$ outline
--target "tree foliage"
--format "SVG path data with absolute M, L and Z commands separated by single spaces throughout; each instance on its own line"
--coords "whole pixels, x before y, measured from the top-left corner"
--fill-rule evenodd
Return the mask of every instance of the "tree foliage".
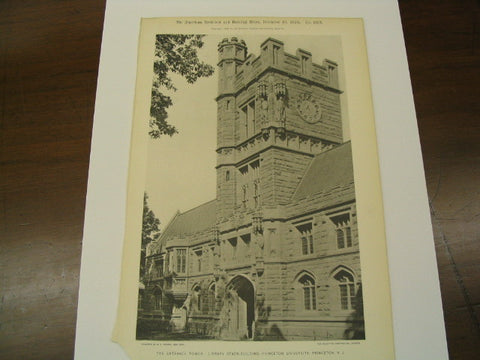
M 153 211 L 149 209 L 148 202 L 148 197 L 147 193 L 144 193 L 143 219 L 142 232 L 142 249 L 146 248 L 147 244 L 156 239 L 156 237 L 160 234 L 160 230 L 159 225 L 160 225 L 160 221 L 155 215 Z
M 199 77 L 207 77 L 213 74 L 214 70 L 212 66 L 200 61 L 198 57 L 198 51 L 204 44 L 202 40 L 205 35 L 182 35 L 160 34 L 156 36 L 154 68 L 154 79 L 152 89 L 152 98 L 150 112 L 150 129 L 149 133 L 152 138 L 158 138 L 162 135 L 166 134 L 171 136 L 179 131 L 166 121 L 168 116 L 167 110 L 172 104 L 172 98 L 162 92 L 166 90 L 177 91 L 170 77 L 173 72 L 184 77 L 188 83 L 194 83 Z

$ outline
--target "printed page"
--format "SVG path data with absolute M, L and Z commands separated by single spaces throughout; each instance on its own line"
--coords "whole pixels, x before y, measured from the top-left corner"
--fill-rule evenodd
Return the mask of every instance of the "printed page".
M 240 359 L 249 358 L 394 359 L 393 331 L 382 194 L 363 19 L 246 17 L 198 17 L 194 18 L 142 18 L 128 180 L 127 213 L 119 306 L 114 338 L 133 359 Z

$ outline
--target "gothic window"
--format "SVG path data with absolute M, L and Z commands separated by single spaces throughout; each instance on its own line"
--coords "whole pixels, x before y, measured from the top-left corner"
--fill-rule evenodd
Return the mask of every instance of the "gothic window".
M 256 159 L 248 164 L 244 165 L 238 169 L 239 173 L 237 176 L 237 198 L 239 202 L 238 205 L 242 205 L 243 208 L 256 208 L 261 205 L 260 198 L 261 195 L 260 190 L 260 160 Z
M 228 169 L 225 174 L 225 178 L 227 182 L 228 181 L 230 180 L 230 172 Z
M 349 248 L 353 246 L 352 236 L 350 215 L 347 213 L 330 217 L 335 226 L 337 248 L 340 249 Z
M 160 289 L 159 288 L 155 288 L 154 293 L 154 309 L 157 310 L 161 310 L 162 306 L 162 293 Z
M 245 138 L 252 136 L 255 132 L 256 121 L 255 117 L 255 101 L 253 100 L 241 108 L 241 113 L 243 120 L 243 124 L 245 128 L 245 133 L 244 131 Z
M 253 195 L 254 205 L 257 209 L 260 205 L 260 174 L 259 172 L 260 168 L 260 164 L 259 160 L 256 160 L 251 163 L 250 164 L 252 174 L 253 182 Z
M 314 250 L 313 243 L 312 227 L 312 223 L 308 223 L 300 225 L 296 227 L 298 232 L 300 236 L 300 240 L 301 250 L 302 255 L 306 255 L 313 254 Z
M 241 110 L 242 110 L 243 124 L 245 129 L 244 132 L 244 137 L 247 138 L 249 133 L 248 122 L 248 106 L 244 106 Z
M 354 278 L 353 274 L 345 269 L 342 269 L 333 276 L 337 283 L 339 295 L 339 304 L 341 310 L 353 310 L 355 305 L 355 285 Z
M 215 308 L 215 293 L 216 289 L 215 287 L 215 283 L 212 283 L 208 289 L 208 311 L 212 313 L 214 312 Z
M 177 273 L 182 273 L 182 274 L 186 272 L 186 249 L 177 249 L 176 252 L 177 257 L 176 266 L 177 264 L 176 269 Z
M 302 290 L 303 300 L 303 310 L 316 310 L 316 298 L 315 281 L 311 276 L 307 275 L 303 275 L 298 281 L 301 286 Z
M 250 128 L 250 131 L 249 136 L 255 134 L 256 124 L 255 104 L 255 101 L 251 101 L 248 105 Z
M 155 261 L 155 271 L 156 277 L 162 277 L 163 275 L 163 271 L 164 263 L 163 258 Z

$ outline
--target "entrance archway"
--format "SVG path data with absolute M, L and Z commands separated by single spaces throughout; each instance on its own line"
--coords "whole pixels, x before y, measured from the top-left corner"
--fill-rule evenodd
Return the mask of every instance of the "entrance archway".
M 252 339 L 254 331 L 255 301 L 254 287 L 250 280 L 243 276 L 238 275 L 233 278 L 226 287 L 225 299 L 224 304 L 225 309 L 224 313 L 227 318 L 225 333 L 223 335 L 224 338 L 235 339 Z

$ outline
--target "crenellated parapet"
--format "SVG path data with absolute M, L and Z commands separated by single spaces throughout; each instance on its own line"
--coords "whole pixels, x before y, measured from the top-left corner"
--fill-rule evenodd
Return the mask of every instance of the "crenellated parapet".
M 309 51 L 302 49 L 297 49 L 296 53 L 292 54 L 285 52 L 283 42 L 272 38 L 269 38 L 260 45 L 260 55 L 248 54 L 245 42 L 236 38 L 222 40 L 218 45 L 219 53 L 219 68 L 220 78 L 219 97 L 227 94 L 235 94 L 248 88 L 253 82 L 257 82 L 258 78 L 267 70 L 282 74 L 305 81 L 313 85 L 323 87 L 336 92 L 341 92 L 339 88 L 338 73 L 338 64 L 331 60 L 325 59 L 320 63 L 313 62 L 312 55 Z

